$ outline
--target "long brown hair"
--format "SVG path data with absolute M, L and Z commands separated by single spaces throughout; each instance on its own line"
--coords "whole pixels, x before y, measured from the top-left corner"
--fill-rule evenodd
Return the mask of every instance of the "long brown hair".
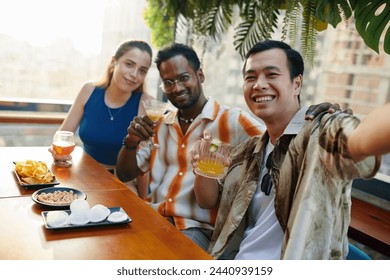
M 150 57 L 152 61 L 152 50 L 149 44 L 143 41 L 137 40 L 129 40 L 131 41 L 126 41 L 120 44 L 116 51 L 114 56 L 112 57 L 117 61 L 126 53 L 130 50 L 134 48 L 138 48 L 139 50 L 147 52 L 150 56 Z M 113 68 L 111 64 L 112 63 L 109 63 L 105 71 L 103 78 L 99 81 L 95 83 L 95 86 L 100 87 L 107 88 L 110 86 L 113 75 Z M 135 91 L 145 92 L 145 87 L 143 82 Z

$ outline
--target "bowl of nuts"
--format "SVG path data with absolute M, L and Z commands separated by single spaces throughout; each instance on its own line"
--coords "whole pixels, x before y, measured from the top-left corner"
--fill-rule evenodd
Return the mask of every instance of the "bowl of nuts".
M 72 202 L 77 199 L 86 199 L 86 194 L 79 190 L 73 188 L 67 187 L 48 187 L 50 188 L 45 188 L 38 190 L 32 194 L 32 200 L 40 205 L 45 206 L 56 208 L 65 208 L 69 207 Z

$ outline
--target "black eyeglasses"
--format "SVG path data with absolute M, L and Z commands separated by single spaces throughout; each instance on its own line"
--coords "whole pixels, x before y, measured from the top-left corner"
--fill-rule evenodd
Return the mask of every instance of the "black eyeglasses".
M 271 152 L 268 156 L 266 162 L 267 173 L 264 175 L 261 184 L 261 191 L 265 193 L 268 197 L 272 188 L 272 178 L 270 174 L 271 169 L 272 165 L 272 156 L 273 152 Z

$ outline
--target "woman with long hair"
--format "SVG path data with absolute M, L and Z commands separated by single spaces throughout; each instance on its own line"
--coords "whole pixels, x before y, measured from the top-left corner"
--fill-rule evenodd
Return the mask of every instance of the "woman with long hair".
M 80 138 L 83 144 L 84 150 L 108 170 L 115 174 L 115 167 L 118 153 L 122 146 L 123 139 L 127 134 L 127 128 L 135 116 L 140 115 L 145 115 L 145 111 L 141 101 L 145 99 L 149 99 L 153 98 L 145 92 L 144 81 L 152 62 L 152 49 L 146 42 L 140 41 L 133 40 L 123 42 L 118 48 L 107 67 L 105 74 L 102 80 L 98 82 L 88 82 L 84 84 L 69 111 L 59 130 L 63 130 L 75 132 L 78 128 Z M 146 180 L 146 176 L 138 177 L 139 184 L 141 179 Z M 52 149 L 50 149 L 54 157 L 58 157 Z

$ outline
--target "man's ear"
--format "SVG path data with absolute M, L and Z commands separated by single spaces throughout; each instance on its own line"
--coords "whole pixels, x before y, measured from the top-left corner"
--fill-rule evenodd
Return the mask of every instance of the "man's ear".
M 299 95 L 302 87 L 303 78 L 301 74 L 296 77 L 295 77 L 293 81 L 294 91 L 296 95 Z
M 205 80 L 205 77 L 202 69 L 200 67 L 198 71 L 197 70 L 197 75 L 199 79 L 201 82 L 202 84 Z

